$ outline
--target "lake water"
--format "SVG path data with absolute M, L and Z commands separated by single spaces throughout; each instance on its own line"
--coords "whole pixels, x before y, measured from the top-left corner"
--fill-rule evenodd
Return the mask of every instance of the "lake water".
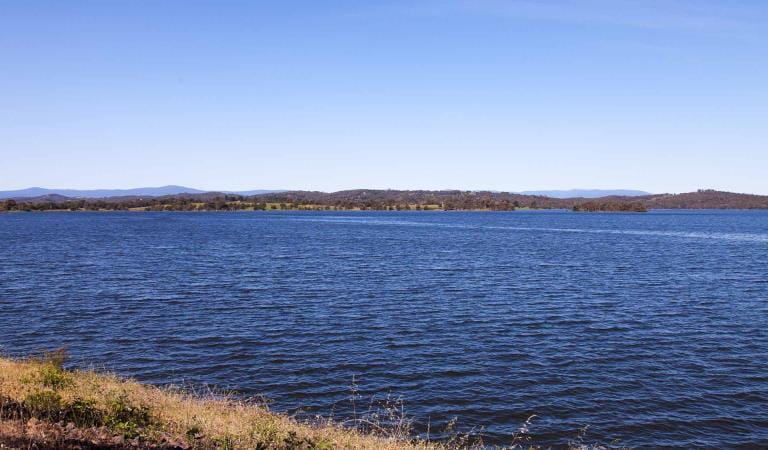
M 107 368 L 149 383 L 208 383 L 249 395 L 264 394 L 274 410 L 351 417 L 353 376 L 358 389 L 357 413 L 374 397 L 401 397 L 419 432 L 437 432 L 456 416 L 459 430 L 482 427 L 485 443 L 502 444 L 533 414 L 531 433 L 535 442 L 558 446 L 575 439 L 580 428 L 589 425 L 584 442 L 618 442 L 632 446 L 768 446 L 768 212 L 654 212 L 647 214 L 581 214 L 555 211 L 494 213 L 447 212 L 63 213 L 3 214 L 0 223 L 0 352 L 16 355 L 67 346 L 74 364 Z

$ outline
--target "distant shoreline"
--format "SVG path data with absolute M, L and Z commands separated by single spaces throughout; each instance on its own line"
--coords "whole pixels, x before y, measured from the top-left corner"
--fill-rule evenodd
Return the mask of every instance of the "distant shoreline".
M 74 213 L 113 213 L 117 212 L 143 214 L 147 213 L 252 213 L 267 214 L 285 212 L 308 212 L 312 213 L 331 212 L 340 212 L 355 213 L 372 212 L 395 213 L 399 212 L 426 213 L 457 213 L 468 212 L 485 213 L 516 212 L 520 213 L 531 212 L 564 212 L 589 215 L 596 214 L 636 214 L 667 211 L 669 212 L 682 211 L 694 212 L 713 211 L 752 212 L 763 211 L 768 211 L 768 208 L 653 208 L 643 211 L 602 210 L 594 211 L 576 211 L 565 208 L 541 208 L 537 209 L 527 208 L 521 208 L 516 210 L 466 209 L 456 209 L 446 210 L 440 209 L 418 210 L 381 210 L 359 209 L 338 209 L 332 210 L 310 209 L 256 210 L 251 209 L 229 210 L 202 209 L 194 210 L 153 210 L 149 209 L 135 210 L 102 209 L 98 210 L 88 209 L 71 210 L 67 209 L 31 210 L 27 211 L 23 210 L 4 211 L 0 209 L 0 214 L 51 213 L 61 214 Z
M 434 210 L 453 211 L 503 211 L 565 209 L 588 212 L 642 212 L 655 209 L 768 209 L 768 196 L 735 193 L 707 190 L 681 194 L 657 194 L 645 196 L 613 196 L 597 198 L 560 198 L 500 192 L 450 191 L 406 191 L 361 189 L 329 193 L 306 191 L 290 191 L 247 196 L 219 193 L 183 194 L 153 197 L 135 196 L 100 198 L 71 198 L 58 195 L 0 200 L 0 211 L 101 210 L 126 211 L 201 211 L 278 210 L 349 211 L 364 210 L 387 211 L 430 211 Z

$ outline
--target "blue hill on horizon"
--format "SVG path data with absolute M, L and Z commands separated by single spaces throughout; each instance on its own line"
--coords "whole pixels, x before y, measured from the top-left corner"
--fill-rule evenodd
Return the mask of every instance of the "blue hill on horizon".
M 246 196 L 273 193 L 286 192 L 284 190 L 208 191 L 177 185 L 169 185 L 158 187 L 144 187 L 129 189 L 95 189 L 91 190 L 63 189 L 34 187 L 16 190 L 0 191 L 0 199 L 37 197 L 51 195 L 56 195 L 73 198 L 101 198 L 127 196 L 160 196 L 182 194 L 197 194 L 209 192 L 219 192 Z M 653 195 L 650 193 L 637 190 L 621 190 L 575 189 L 571 190 L 558 190 L 524 191 L 519 193 L 527 195 L 537 195 L 555 198 L 572 198 L 576 197 L 593 198 L 612 196 L 634 196 Z
M 579 197 L 584 198 L 595 198 L 611 196 L 625 196 L 632 197 L 649 195 L 653 195 L 652 193 L 644 191 L 637 190 L 615 189 L 617 190 L 601 189 L 572 189 L 570 190 L 552 190 L 530 191 L 522 191 L 521 194 L 530 195 L 537 195 L 555 198 L 575 198 Z
M 158 196 L 182 194 L 195 194 L 212 192 L 183 186 L 172 185 L 157 187 L 145 187 L 129 189 L 98 189 L 88 190 L 66 189 L 53 189 L 37 187 L 16 190 L 0 191 L 0 199 L 9 198 L 17 198 L 36 197 L 50 195 L 57 195 L 74 198 L 101 198 L 125 196 Z M 219 192 L 243 195 L 254 195 L 273 192 L 280 192 L 282 191 L 264 190 L 251 190 L 249 191 L 219 191 Z

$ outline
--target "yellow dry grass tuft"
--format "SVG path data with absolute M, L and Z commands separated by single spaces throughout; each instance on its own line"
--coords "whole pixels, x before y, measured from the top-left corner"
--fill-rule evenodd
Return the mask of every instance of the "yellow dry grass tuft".
M 74 436 L 94 444 L 104 443 L 105 435 L 112 444 L 168 448 L 333 449 L 444 449 L 445 445 L 411 439 L 401 431 L 391 434 L 368 434 L 341 426 L 330 421 L 314 424 L 302 423 L 288 416 L 271 412 L 263 406 L 224 396 L 210 394 L 203 397 L 178 390 L 143 385 L 131 380 L 91 371 L 67 371 L 62 368 L 63 359 L 54 354 L 45 359 L 14 360 L 0 357 L 0 442 L 23 438 L 27 444 L 61 446 Z M 29 435 L 21 436 L 30 426 L 39 428 L 41 423 L 55 424 L 58 434 L 49 432 L 49 436 L 56 436 L 57 442 L 31 442 L 42 438 Z

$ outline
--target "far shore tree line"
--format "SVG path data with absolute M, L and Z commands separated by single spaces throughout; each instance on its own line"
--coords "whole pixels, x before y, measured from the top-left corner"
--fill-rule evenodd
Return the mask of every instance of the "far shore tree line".
M 768 196 L 741 194 L 709 190 L 680 194 L 662 194 L 637 197 L 606 197 L 598 199 L 574 198 L 565 199 L 500 192 L 450 191 L 349 190 L 330 193 L 307 191 L 291 191 L 250 196 L 216 193 L 186 194 L 152 197 L 71 198 L 57 195 L 0 200 L 0 211 L 101 211 L 105 210 L 124 211 L 202 211 L 283 210 L 370 210 L 385 211 L 474 210 L 511 211 L 521 209 L 566 209 L 589 212 L 643 212 L 649 209 L 768 209 Z
M 91 199 L 81 199 L 56 202 L 49 201 L 29 202 L 10 200 L 0 201 L 0 211 L 133 211 L 137 210 L 150 211 L 239 211 L 258 210 L 262 211 L 279 210 L 319 210 L 323 211 L 344 210 L 404 211 L 452 210 L 484 210 L 511 211 L 521 207 L 519 202 L 504 201 L 500 202 L 485 201 L 474 204 L 466 202 L 443 202 L 434 204 L 382 202 L 370 201 L 358 202 L 342 201 L 329 204 L 315 203 L 295 199 L 276 201 L 262 201 L 231 196 L 224 196 L 219 198 L 203 201 L 185 198 L 157 198 L 136 200 L 118 201 Z
M 581 203 L 573 206 L 573 211 L 580 212 L 647 212 L 648 210 L 641 202 L 614 202 L 592 201 L 587 202 Z

